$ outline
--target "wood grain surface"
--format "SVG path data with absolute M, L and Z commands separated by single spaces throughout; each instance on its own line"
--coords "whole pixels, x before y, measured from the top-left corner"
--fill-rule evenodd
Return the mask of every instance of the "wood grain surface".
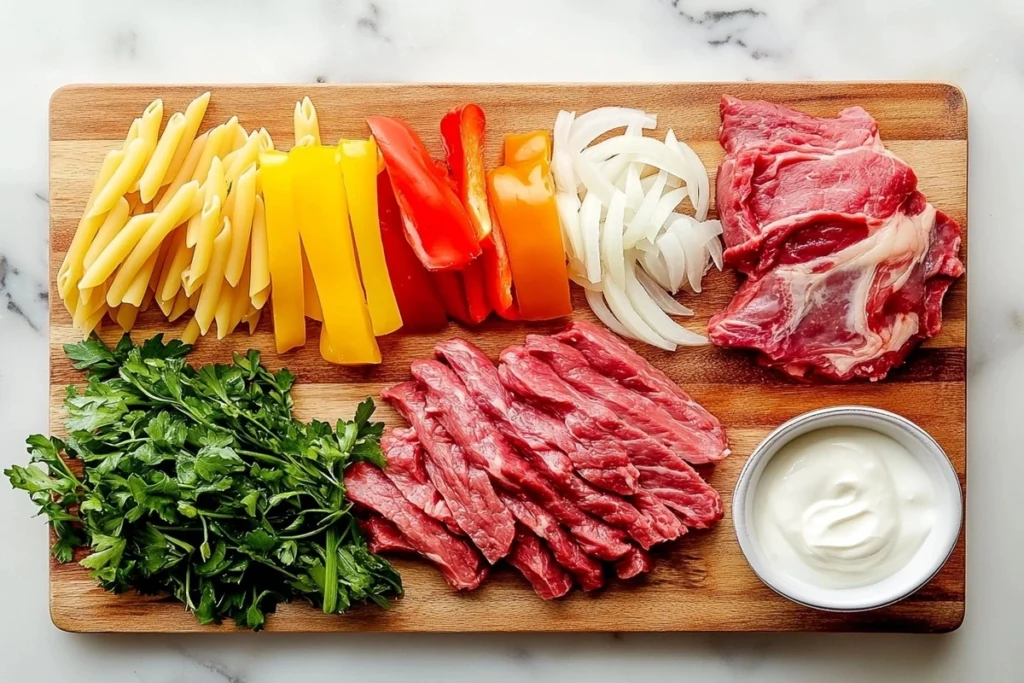
M 829 386 L 800 386 L 755 365 L 747 354 L 710 347 L 667 353 L 647 347 L 637 349 L 722 420 L 734 452 L 709 477 L 726 501 L 726 517 L 710 531 L 693 533 L 657 552 L 656 570 L 639 581 L 613 582 L 602 591 L 551 602 L 541 602 L 520 577 L 501 568 L 476 592 L 456 595 L 427 562 L 398 560 L 407 591 L 392 611 L 356 610 L 345 616 L 327 616 L 303 604 L 284 605 L 267 622 L 270 631 L 869 631 L 945 632 L 961 625 L 965 606 L 965 541 L 963 532 L 949 562 L 924 589 L 897 605 L 870 613 L 838 614 L 814 611 L 787 601 L 762 584 L 748 567 L 735 540 L 730 514 L 731 491 L 748 454 L 773 427 L 804 411 L 837 404 L 864 404 L 892 410 L 920 424 L 940 442 L 966 487 L 966 278 L 959 279 L 945 299 L 943 328 L 884 382 Z M 727 84 L 509 85 L 79 86 L 60 89 L 52 98 L 50 112 L 50 276 L 61 264 L 105 151 L 119 144 L 132 120 L 154 97 L 163 98 L 167 114 L 180 109 L 207 88 L 213 95 L 203 129 L 236 114 L 247 129 L 265 125 L 281 148 L 291 144 L 293 104 L 307 94 L 317 106 L 324 142 L 369 134 L 363 118 L 374 113 L 403 117 L 419 132 L 433 154 L 440 154 L 438 123 L 450 106 L 471 100 L 480 103 L 488 115 L 487 163 L 496 166 L 503 134 L 550 127 L 559 108 L 585 111 L 601 105 L 633 105 L 658 114 L 660 136 L 670 127 L 696 150 L 712 174 L 724 154 L 717 142 L 719 97 L 723 94 L 771 100 L 817 115 L 833 116 L 843 107 L 860 104 L 878 120 L 885 145 L 912 166 L 928 199 L 967 229 L 967 110 L 960 90 L 943 84 L 870 83 Z M 294 392 L 298 417 L 329 419 L 350 415 L 358 401 L 390 383 L 407 379 L 410 360 L 429 355 L 436 340 L 464 334 L 494 357 L 505 346 L 520 342 L 528 332 L 553 332 L 562 325 L 491 321 L 472 331 L 453 325 L 441 335 L 395 334 L 380 341 L 385 363 L 378 367 L 340 369 L 321 360 L 315 344 L 278 358 L 266 317 L 253 338 L 238 332 L 222 342 L 201 338 L 191 360 L 197 363 L 229 360 L 232 351 L 258 347 L 270 367 L 288 366 L 300 378 Z M 93 632 L 233 631 L 233 626 L 202 627 L 171 598 L 104 594 L 77 564 L 50 564 L 50 608 L 53 621 L 61 630 Z M 81 380 L 63 355 L 62 344 L 78 340 L 50 279 L 50 426 L 55 435 L 62 432 L 64 385 Z M 726 305 L 740 281 L 732 272 L 709 274 L 704 295 L 684 301 L 698 312 L 691 326 L 702 330 L 709 316 Z M 155 308 L 141 316 L 134 335 L 138 340 L 158 331 L 179 334 L 183 326 L 166 324 Z M 578 317 L 590 317 L 579 289 L 575 296 Z M 402 423 L 385 404 L 378 414 L 390 424 Z M 108 325 L 102 336 L 110 342 L 120 334 Z

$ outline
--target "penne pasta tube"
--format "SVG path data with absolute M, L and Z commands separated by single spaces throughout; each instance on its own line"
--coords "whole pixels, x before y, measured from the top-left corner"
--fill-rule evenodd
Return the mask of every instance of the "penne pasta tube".
M 247 323 L 249 330 L 249 336 L 253 335 L 257 329 L 262 312 L 262 310 L 257 308 L 251 308 L 243 318 L 243 321 Z
M 305 147 L 314 146 L 318 144 L 314 136 L 307 134 L 296 140 L 294 147 L 298 148 Z
M 136 275 L 130 282 L 127 289 L 118 304 L 128 304 L 136 307 L 141 306 L 142 301 L 148 288 L 148 284 L 157 265 L 159 254 L 159 249 L 150 256 Z M 107 305 L 111 305 L 108 297 Z M 113 284 L 111 288 L 113 291 Z
M 118 233 L 124 228 L 129 219 L 130 209 L 129 202 L 122 196 L 114 207 L 105 217 L 92 242 L 84 255 L 82 265 L 85 272 L 90 267 Z
M 262 196 L 257 195 L 255 199 L 250 242 L 250 276 L 248 292 L 252 306 L 256 309 L 262 309 L 269 297 L 270 285 L 269 252 L 264 204 Z
M 157 295 L 156 302 L 160 310 L 165 317 L 169 318 L 175 302 L 176 300 L 176 296 L 170 300 L 166 300 L 160 299 Z
M 190 297 L 182 291 L 179 291 L 175 298 L 168 318 L 169 322 L 174 322 L 191 308 Z
M 64 299 L 70 291 L 77 289 L 77 283 L 84 271 L 83 266 L 85 255 L 93 243 L 97 234 L 109 215 L 103 216 L 89 216 L 88 214 L 99 192 L 124 158 L 124 152 L 119 150 L 111 150 L 105 157 L 70 245 L 58 271 L 57 280 L 58 295 Z
M 192 179 L 196 180 L 201 184 L 205 183 L 214 158 L 218 158 L 225 153 L 226 145 L 230 143 L 234 126 L 237 122 L 237 118 L 233 117 L 229 122 L 219 125 L 209 132 L 209 137 L 193 174 Z
M 179 112 L 171 116 L 155 148 L 139 181 L 140 198 L 144 202 L 152 201 L 160 188 L 175 151 L 178 147 L 185 129 L 185 116 Z
M 266 128 L 261 127 L 259 131 L 260 145 L 260 151 L 270 151 L 274 150 L 274 143 L 272 138 Z
M 222 225 L 221 229 L 215 238 L 206 281 L 201 290 L 201 294 L 195 309 L 195 318 L 203 335 L 207 333 L 215 315 L 216 309 L 224 289 L 224 271 L 231 242 L 232 225 L 229 218 L 225 216 L 222 220 Z
M 129 128 L 124 140 L 121 151 L 126 153 L 131 142 L 139 138 L 139 132 L 142 121 L 142 118 L 135 118 Z
M 156 205 L 155 210 L 160 211 L 180 187 L 192 179 L 199 161 L 203 154 L 208 140 L 208 133 L 196 138 L 192 144 L 178 172 Z
M 88 301 L 80 301 L 76 308 L 73 320 L 73 327 L 80 331 L 86 328 L 91 318 L 98 313 L 106 312 L 107 308 L 105 301 L 105 296 L 108 285 L 105 281 L 91 295 Z
M 187 295 L 192 295 L 200 284 L 209 266 L 213 251 L 213 244 L 221 224 L 220 197 L 213 195 L 200 214 L 194 253 L 188 271 L 188 277 L 184 283 L 184 288 Z
M 255 199 L 256 171 L 256 164 L 251 164 L 247 170 L 239 177 L 232 187 L 231 195 L 234 199 L 230 212 L 233 227 L 232 244 L 225 272 L 226 279 L 232 287 L 239 283 L 248 252 L 252 225 Z
M 309 97 L 305 97 L 302 101 L 296 103 L 293 117 L 295 142 L 296 147 L 304 146 L 301 142 L 308 136 L 312 138 L 312 141 L 305 144 L 320 145 L 321 143 L 317 112 Z
M 139 313 L 139 307 L 125 303 L 117 308 L 116 312 L 111 308 L 111 312 L 115 314 L 114 317 L 115 322 L 121 327 L 124 332 L 129 332 L 133 328 Z
M 160 185 L 166 185 L 171 183 L 175 180 L 187 157 L 197 141 L 196 136 L 206 112 L 210 99 L 210 92 L 205 92 L 190 103 L 184 113 L 185 122 L 181 139 L 162 180 Z M 190 179 L 195 167 L 187 175 L 186 180 Z
M 248 138 L 244 128 L 235 118 L 234 120 L 233 135 L 231 143 L 231 147 L 232 151 L 242 148 L 245 144 Z
M 232 333 L 241 321 L 251 305 L 248 294 L 248 290 L 250 275 L 250 261 L 246 259 L 241 278 L 237 286 L 233 287 L 233 304 L 231 312 L 229 329 L 227 330 L 227 334 Z M 218 335 L 220 331 L 218 326 Z
M 86 271 L 79 283 L 79 289 L 84 290 L 98 286 L 106 281 L 113 273 L 130 255 L 139 241 L 156 220 L 158 214 L 152 213 L 136 215 L 131 218 L 102 251 Z
M 171 237 L 168 246 L 168 253 L 160 274 L 156 290 L 158 302 L 168 302 L 172 303 L 182 284 L 182 274 L 191 262 L 192 253 L 185 243 L 185 232 L 188 227 L 178 227 Z M 161 311 L 165 307 L 161 305 Z
M 121 163 L 98 194 L 92 207 L 88 212 L 87 216 L 95 216 L 105 214 L 113 208 L 119 198 L 123 197 L 141 172 L 149 156 L 145 141 L 141 138 L 137 138 L 130 143 Z
M 151 159 L 158 143 L 160 125 L 163 117 L 163 104 L 161 99 L 157 98 L 147 106 L 142 115 L 138 131 L 138 138 L 144 141 L 146 161 L 143 167 L 132 183 L 130 191 L 138 191 L 142 172 Z M 144 203 L 149 200 L 143 200 Z
M 121 265 L 107 295 L 108 305 L 113 301 L 120 302 L 136 276 L 152 256 L 156 254 L 163 241 L 180 223 L 185 213 L 192 204 L 194 195 L 198 190 L 198 183 L 193 181 L 181 187 L 162 212 L 154 214 L 156 218 Z
M 250 136 L 245 145 L 224 158 L 225 176 L 228 182 L 232 183 L 242 175 L 249 167 L 257 162 L 261 142 L 259 138 L 259 133 L 254 131 Z
M 147 287 L 146 293 L 143 298 L 143 300 L 139 308 L 139 312 L 143 313 L 149 310 L 153 303 L 155 299 L 155 290 Z
M 227 186 L 223 171 L 223 164 L 219 158 L 215 157 L 211 162 L 210 168 L 206 180 L 201 187 L 200 197 L 196 197 L 193 203 L 200 203 L 200 213 L 202 208 L 209 206 L 213 196 L 217 196 L 219 200 L 219 206 L 223 215 L 227 197 Z M 194 247 L 199 237 L 199 232 L 202 221 L 200 217 L 193 216 L 194 220 L 190 220 L 186 236 L 186 242 L 189 247 Z M 215 225 L 219 223 L 219 219 L 214 221 Z
M 83 340 L 88 339 L 93 332 L 101 330 L 101 323 L 103 318 L 107 313 L 107 308 L 104 306 L 99 309 L 91 313 L 89 317 L 83 320 L 81 325 L 77 329 L 81 332 Z
M 198 323 L 194 317 L 193 317 L 186 326 L 181 335 L 181 341 L 186 344 L 194 344 L 200 335 L 200 328 Z

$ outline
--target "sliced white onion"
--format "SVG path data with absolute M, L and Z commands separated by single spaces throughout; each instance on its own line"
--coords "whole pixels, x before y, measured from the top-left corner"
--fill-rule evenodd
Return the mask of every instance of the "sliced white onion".
M 687 257 L 684 244 L 679 241 L 674 234 L 666 233 L 658 237 L 656 242 L 662 262 L 664 263 L 667 280 L 665 284 L 668 291 L 674 294 L 678 292 L 687 276 Z
M 701 293 L 701 279 L 705 271 L 705 265 L 707 261 L 707 254 L 702 236 L 695 231 L 690 224 L 688 217 L 679 217 L 670 224 L 662 238 L 674 238 L 681 247 L 685 254 L 685 263 L 686 283 L 694 293 Z
M 588 194 L 595 194 L 601 203 L 605 205 L 609 203 L 616 188 L 605 174 L 603 170 L 592 161 L 579 154 L 574 161 L 575 174 L 579 177 Z
M 585 295 L 589 306 L 597 318 L 613 332 L 623 337 L 630 339 L 638 339 L 626 327 L 621 324 L 606 304 L 604 296 L 600 290 L 597 289 L 585 288 Z
M 658 251 L 649 251 L 641 254 L 641 261 L 644 268 L 659 285 L 667 291 L 671 291 L 672 287 L 669 281 L 668 273 L 663 259 Z
M 575 118 L 571 125 L 568 143 L 568 151 L 572 154 L 578 154 L 595 140 L 601 136 L 615 129 L 627 127 L 634 122 L 646 129 L 652 129 L 657 126 L 657 118 L 640 110 L 621 107 L 602 107 L 585 113 Z
M 586 279 L 587 278 L 576 273 L 577 272 L 570 271 L 569 278 L 572 282 L 584 289 L 589 291 L 600 292 L 602 291 L 603 287 L 600 283 L 593 283 Z
M 706 337 L 693 332 L 673 321 L 654 301 L 637 279 L 632 269 L 627 269 L 626 289 L 627 297 L 633 308 L 632 312 L 639 316 L 656 335 L 676 345 L 695 346 L 705 345 L 709 343 Z M 613 305 L 612 309 L 618 314 Z
M 611 310 L 620 323 L 636 338 L 668 351 L 676 350 L 676 345 L 658 334 L 640 315 L 625 291 L 610 281 L 606 281 L 603 294 Z M 655 310 L 661 311 L 655 306 Z
M 588 148 L 581 153 L 596 163 L 605 161 L 619 155 L 629 155 L 633 159 L 666 171 L 689 182 L 691 176 L 696 184 L 696 174 L 680 153 L 655 138 L 624 136 L 611 137 Z
M 582 239 L 582 259 L 585 265 L 587 279 L 593 283 L 599 283 L 601 278 L 600 235 L 601 201 L 597 195 L 589 192 L 583 200 L 579 213 Z
M 602 247 L 604 263 L 607 269 L 607 276 L 620 287 L 625 287 L 625 272 L 626 266 L 622 240 L 623 236 L 623 223 L 626 204 L 626 193 L 616 189 L 609 206 L 602 231 Z
M 669 315 L 682 316 L 694 316 L 693 311 L 680 303 L 666 292 L 642 267 L 638 267 L 635 271 L 636 277 L 644 288 L 659 307 Z
M 648 225 L 661 197 L 669 174 L 663 170 L 655 176 L 655 180 L 647 192 L 642 202 L 628 225 L 623 241 L 626 248 L 630 248 L 646 236 Z
M 579 214 L 581 203 L 575 191 L 565 192 L 560 192 L 555 193 L 555 200 L 563 235 L 569 246 L 567 253 L 569 257 L 583 259 L 583 239 L 580 224 L 580 218 Z
M 696 173 L 696 183 L 695 188 L 697 196 L 696 202 L 691 194 L 691 201 L 694 207 L 696 220 L 702 222 L 706 220 L 708 214 L 710 199 L 710 186 L 708 174 L 706 168 L 694 150 L 688 145 L 678 140 L 671 129 L 666 137 L 666 144 L 677 151 L 687 161 L 688 166 Z
M 664 226 L 669 217 L 682 201 L 688 195 L 686 187 L 681 187 L 664 194 L 657 203 L 647 227 L 646 237 L 650 241 L 655 241 L 655 238 Z
M 644 198 L 644 193 L 641 184 L 641 175 L 640 164 L 634 163 L 628 166 L 626 173 L 624 184 L 624 189 L 627 200 L 627 206 L 640 207 Z

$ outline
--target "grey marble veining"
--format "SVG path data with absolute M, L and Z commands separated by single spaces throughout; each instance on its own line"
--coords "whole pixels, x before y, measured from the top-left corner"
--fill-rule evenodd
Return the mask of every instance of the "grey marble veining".
M 0 485 L 0 580 L 2 680 L 258 683 L 302 679 L 366 681 L 621 681 L 625 679 L 700 681 L 1020 681 L 1024 675 L 1021 620 L 1024 517 L 1019 507 L 1024 429 L 1024 230 L 1021 226 L 1024 88 L 1024 4 L 1017 0 L 524 0 L 326 0 L 292 3 L 263 0 L 201 0 L 0 2 L 0 119 L 6 132 L 0 182 L 0 465 L 23 461 L 23 437 L 46 428 L 47 102 L 53 89 L 70 82 L 626 81 L 683 80 L 909 79 L 953 81 L 966 90 L 970 109 L 970 447 L 968 610 L 964 628 L 944 637 L 751 635 L 384 635 L 189 637 L 70 636 L 54 629 L 47 616 L 46 537 L 27 500 Z

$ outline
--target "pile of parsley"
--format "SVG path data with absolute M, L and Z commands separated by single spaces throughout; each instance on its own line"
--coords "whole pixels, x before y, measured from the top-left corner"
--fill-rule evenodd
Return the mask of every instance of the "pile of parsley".
M 375 406 L 369 398 L 359 406 L 352 421 L 301 423 L 292 417 L 291 388 L 296 378 L 286 369 L 272 374 L 261 363 L 258 351 L 234 355 L 233 364 L 193 367 L 184 362 L 191 346 L 157 337 L 135 346 L 126 334 L 112 350 L 96 338 L 65 347 L 66 354 L 86 376 L 84 391 L 68 386 L 66 440 L 35 435 L 27 439 L 32 464 L 4 471 L 14 487 L 26 491 L 56 532 L 52 553 L 61 562 L 72 561 L 75 548 L 92 549 L 80 562 L 104 589 L 117 593 L 133 589 L 145 594 L 171 593 L 204 624 L 233 618 L 238 625 L 259 630 L 278 603 L 302 597 L 328 613 L 344 613 L 352 604 L 371 601 L 386 608 L 391 598 L 402 594 L 400 576 L 388 562 L 368 551 L 346 499 L 343 476 L 346 465 L 363 459 L 383 465 L 379 441 L 383 424 L 370 421 Z

